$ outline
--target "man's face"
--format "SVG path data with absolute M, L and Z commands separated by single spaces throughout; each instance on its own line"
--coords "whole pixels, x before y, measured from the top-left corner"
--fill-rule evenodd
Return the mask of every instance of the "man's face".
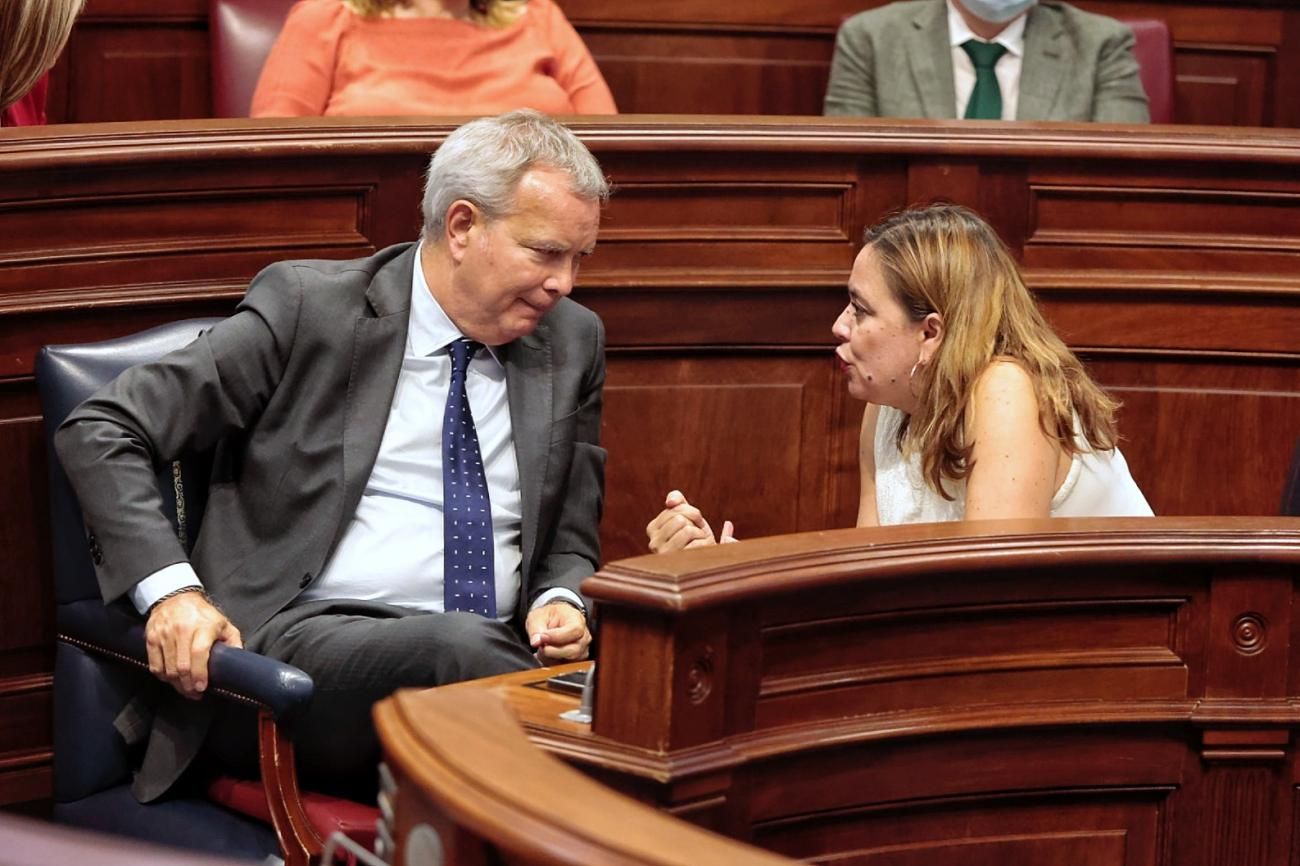
M 527 171 L 518 184 L 514 212 L 491 220 L 475 207 L 464 203 L 469 212 L 456 214 L 457 204 L 453 204 L 448 222 L 456 268 L 448 298 L 438 298 L 451 319 L 467 337 L 488 345 L 501 345 L 533 332 L 544 315 L 573 290 L 581 259 L 590 254 L 596 242 L 600 217 L 599 202 L 573 195 L 566 173 L 542 168 Z

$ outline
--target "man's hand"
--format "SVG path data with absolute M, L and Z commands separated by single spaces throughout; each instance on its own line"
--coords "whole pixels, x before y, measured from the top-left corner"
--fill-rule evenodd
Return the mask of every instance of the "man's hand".
M 543 664 L 576 661 L 586 659 L 591 638 L 584 613 L 568 603 L 553 602 L 531 611 L 527 616 L 525 626 L 531 645 L 536 651 L 537 657 Z
M 664 509 L 646 527 L 650 550 L 655 553 L 661 553 L 734 541 L 734 527 L 731 521 L 724 521 L 721 537 L 716 539 L 712 530 L 700 511 L 689 503 L 679 490 L 669 491 L 665 501 Z
M 207 687 L 209 658 L 212 645 L 218 641 L 240 649 L 243 645 L 239 631 L 218 608 L 214 606 L 199 589 L 163 599 L 151 609 L 146 625 L 146 645 L 151 673 L 170 684 L 188 699 L 199 699 Z

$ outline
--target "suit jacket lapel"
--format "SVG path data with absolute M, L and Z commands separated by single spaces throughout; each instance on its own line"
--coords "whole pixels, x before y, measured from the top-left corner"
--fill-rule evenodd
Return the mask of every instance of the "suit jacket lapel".
M 503 347 L 502 354 L 506 370 L 507 391 L 512 427 L 512 435 L 519 471 L 522 508 L 522 579 L 525 596 L 529 593 L 534 553 L 536 549 L 542 496 L 549 457 L 549 435 L 553 412 L 553 380 L 552 361 L 547 322 L 542 322 L 533 334 L 519 339 Z
M 1017 120 L 1051 120 L 1051 111 L 1068 72 L 1075 64 L 1059 15 L 1050 7 L 1036 6 L 1030 10 L 1026 23 L 1024 38 L 1025 49 L 1020 78 L 1020 87 Z
M 378 454 L 401 367 L 409 324 L 411 284 L 417 246 L 412 244 L 411 248 L 376 273 L 366 294 L 371 310 L 355 321 L 348 387 L 345 399 L 345 419 L 343 453 L 344 498 L 342 511 L 331 546 L 331 552 L 349 523 L 345 517 L 354 514 Z
M 956 114 L 955 105 L 956 101 L 947 18 L 947 5 L 943 2 L 935 2 L 922 8 L 912 21 L 912 28 L 905 37 L 904 53 L 907 57 L 923 116 L 934 119 L 954 119 Z

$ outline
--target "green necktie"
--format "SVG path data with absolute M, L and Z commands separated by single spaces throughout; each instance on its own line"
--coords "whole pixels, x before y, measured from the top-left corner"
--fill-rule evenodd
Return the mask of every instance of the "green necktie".
M 982 42 L 972 39 L 965 42 L 960 45 L 970 58 L 976 70 L 976 80 L 964 115 L 965 119 L 1002 119 L 1002 99 L 998 82 L 994 69 L 996 63 L 1007 51 L 1006 47 L 997 43 Z

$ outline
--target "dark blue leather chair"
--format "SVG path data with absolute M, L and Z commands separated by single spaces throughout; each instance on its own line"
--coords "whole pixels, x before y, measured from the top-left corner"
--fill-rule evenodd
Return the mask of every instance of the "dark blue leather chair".
M 257 708 L 257 722 L 249 715 L 247 741 L 260 743 L 259 765 L 264 783 L 226 783 L 224 791 L 265 791 L 264 801 L 252 810 L 268 814 L 273 827 L 218 805 L 202 790 L 148 804 L 137 803 L 129 789 L 134 754 L 113 724 L 124 706 L 143 689 L 161 686 L 148 672 L 142 618 L 125 602 L 107 606 L 101 600 L 77 500 L 52 447 L 52 434 L 75 407 L 128 366 L 154 359 L 185 345 L 217 319 L 176 322 L 131 336 L 92 344 L 44 347 L 37 357 L 36 376 L 43 409 L 49 465 L 50 506 L 57 637 L 54 678 L 54 817 L 60 822 L 253 861 L 282 856 L 288 864 L 305 864 L 321 851 L 321 839 L 298 794 L 288 730 L 312 696 L 312 681 L 296 668 L 248 651 L 217 645 L 211 655 L 209 700 L 226 700 Z M 197 537 L 206 496 L 209 464 L 200 455 L 160 468 L 159 481 L 169 513 L 183 542 Z

